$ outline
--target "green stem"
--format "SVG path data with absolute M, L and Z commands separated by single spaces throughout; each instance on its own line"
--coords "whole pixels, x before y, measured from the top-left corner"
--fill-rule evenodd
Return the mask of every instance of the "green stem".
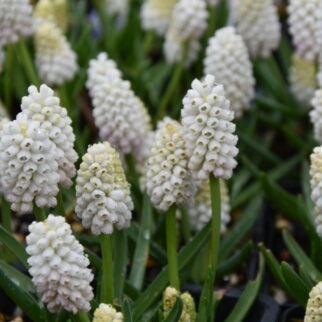
M 164 94 L 157 111 L 157 119 L 160 120 L 165 116 L 167 107 L 172 96 L 175 92 L 180 81 L 184 68 L 184 59 L 182 59 L 176 66 L 174 72 L 172 73 L 172 77 Z
M 214 6 L 209 6 L 209 11 L 210 15 L 208 27 L 207 34 L 207 38 L 209 38 L 213 36 L 216 28 L 216 7 Z
M 12 78 L 13 80 L 13 73 L 14 53 L 14 45 L 10 44 L 7 47 L 6 51 L 5 70 L 4 91 L 4 95 L 5 105 L 9 112 L 10 110 L 11 112 L 12 98 L 12 92 L 13 86 L 12 88 L 13 83 Z
M 143 41 L 143 52 L 146 54 L 148 54 L 153 44 L 155 37 L 155 33 L 153 31 L 149 31 L 146 35 Z
M 62 194 L 61 190 L 60 190 L 57 196 L 57 203 L 56 210 L 57 214 L 62 215 L 60 216 L 65 216 L 66 212 L 65 211 L 63 198 L 63 194 Z
M 33 62 L 27 47 L 24 40 L 20 40 L 17 45 L 18 55 L 23 65 L 28 78 L 29 82 L 33 84 L 33 85 L 40 86 L 41 83 L 36 72 Z
M 112 242 L 111 235 L 104 234 L 100 236 L 101 245 L 102 259 L 103 262 L 101 282 L 101 296 L 100 303 L 113 304 L 113 297 L 114 299 L 113 290 L 113 271 L 112 248 Z
M 190 240 L 191 237 L 190 224 L 188 215 L 187 210 L 182 208 L 181 210 L 182 218 L 182 222 L 183 236 L 186 243 Z
M 168 211 L 166 215 L 166 238 L 167 248 L 168 264 L 168 268 L 170 284 L 178 290 L 180 290 L 180 283 L 178 269 L 177 252 L 176 247 L 177 249 L 177 241 L 176 234 L 177 236 L 176 223 L 176 207 L 174 204 Z
M 77 314 L 72 317 L 73 321 L 78 322 L 90 322 L 90 321 L 87 314 L 84 312 L 78 312 Z
M 7 232 L 11 232 L 11 212 L 10 205 L 7 200 L 6 200 L 4 196 L 2 198 L 1 205 L 2 223 L 4 227 L 5 228 L 9 231 Z
M 34 204 L 33 209 L 34 215 L 37 221 L 44 221 L 46 218 L 45 212 L 43 208 L 39 208 L 36 204 L 34 201 Z

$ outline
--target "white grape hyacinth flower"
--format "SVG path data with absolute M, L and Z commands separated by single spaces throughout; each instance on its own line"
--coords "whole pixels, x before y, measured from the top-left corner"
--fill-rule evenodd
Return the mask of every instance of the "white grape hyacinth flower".
M 165 35 L 166 31 L 168 27 L 171 16 L 172 11 L 175 4 L 177 0 L 145 0 L 141 8 L 141 19 L 142 25 L 145 30 L 151 30 L 155 31 L 158 35 L 162 36 Z
M 321 144 L 322 144 L 322 89 L 319 89 L 315 91 L 314 96 L 311 102 L 313 108 L 310 112 L 310 118 L 311 122 L 313 125 L 314 138 Z
M 310 157 L 311 161 L 310 172 L 311 196 L 315 206 L 315 222 L 317 234 L 322 238 L 322 146 L 314 148 L 313 152 Z
M 268 57 L 272 51 L 278 48 L 281 36 L 281 28 L 276 7 L 273 0 L 230 0 L 230 8 L 231 20 L 237 31 L 243 38 L 247 46 L 251 56 L 254 58 L 263 57 Z
M 211 75 L 207 75 L 203 81 L 195 79 L 183 100 L 183 107 L 181 113 L 184 137 L 186 144 L 186 148 L 189 161 L 189 167 L 194 178 L 200 180 L 204 180 L 208 179 L 211 173 L 217 178 L 228 179 L 232 176 L 233 170 L 237 165 L 235 158 L 238 153 L 237 143 L 238 137 L 234 134 L 236 126 L 233 122 L 234 114 L 230 107 L 230 103 L 225 94 L 224 87 L 215 82 L 215 77 Z
M 288 18 L 289 30 L 293 40 L 297 53 L 302 57 L 308 60 L 312 60 L 316 59 L 321 51 L 321 41 L 319 38 L 321 37 L 319 29 L 321 29 L 322 19 L 321 13 L 322 5 L 320 0 L 290 0 L 287 10 L 289 15 Z
M 198 56 L 200 48 L 199 39 L 207 27 L 208 12 L 205 0 L 178 0 L 174 6 L 166 35 L 164 45 L 164 51 L 166 58 L 169 63 L 175 63 L 184 60 L 185 67 L 188 67 Z
M 292 93 L 294 94 L 298 101 L 308 106 L 310 105 L 310 102 L 314 94 L 315 90 L 317 86 L 317 78 L 316 73 L 315 62 L 310 60 L 306 60 L 295 53 L 292 58 L 292 64 L 290 68 L 290 72 L 289 76 L 291 89 Z
M 318 282 L 311 290 L 309 294 L 309 298 L 306 306 L 306 310 L 304 320 L 304 322 L 318 322 L 322 321 L 322 313 L 321 309 L 322 295 L 322 282 Z
M 108 304 L 101 303 L 94 313 L 93 322 L 123 322 L 124 320 L 123 314 L 121 312 L 117 312 L 115 308 L 112 305 Z
M 126 18 L 128 14 L 129 6 L 129 0 L 105 0 L 105 4 L 106 12 L 109 14 L 118 16 L 118 17 L 124 21 Z
M 209 180 L 204 180 L 201 184 L 192 200 L 188 203 L 187 207 L 187 211 L 189 218 L 190 226 L 193 231 L 199 231 L 210 221 L 212 216 L 211 201 L 210 189 Z M 220 180 L 221 209 L 221 232 L 224 233 L 226 232 L 228 223 L 230 222 L 230 206 L 228 190 L 226 185 L 224 181 Z
M 36 24 L 35 38 L 36 64 L 37 69 L 42 80 L 49 85 L 53 85 L 58 86 L 74 78 L 75 75 L 78 70 L 77 59 L 75 52 L 72 49 L 66 38 L 60 29 L 53 23 L 49 21 L 42 21 Z
M 60 106 L 60 101 L 51 88 L 44 84 L 40 86 L 39 90 L 34 86 L 30 86 L 28 89 L 28 96 L 23 96 L 21 107 L 22 112 L 17 115 L 17 120 L 32 120 L 40 122 L 40 126 L 48 133 L 49 138 L 57 148 L 56 157 L 59 167 L 60 179 L 60 183 L 63 187 L 68 188 L 72 185 L 72 179 L 76 173 L 75 163 L 78 158 L 78 156 L 74 148 L 75 138 L 71 124 L 72 122 L 67 112 L 66 108 Z
M 30 120 L 26 121 L 15 121 L 4 124 L 1 131 L 0 144 L 0 169 L 2 185 L 7 199 L 11 204 L 11 209 L 20 214 L 31 213 L 33 209 L 33 201 L 39 208 L 48 207 L 56 207 L 56 196 L 58 192 L 59 175 L 58 166 L 56 159 L 57 150 L 54 144 L 50 140 L 46 131 L 42 129 L 39 122 Z
M 192 195 L 192 185 L 190 173 L 188 169 L 188 160 L 185 149 L 185 143 L 182 136 L 182 126 L 176 121 L 166 117 L 161 123 L 156 132 L 154 141 L 151 147 L 151 151 L 150 156 L 147 161 L 146 184 L 146 189 L 147 193 L 150 197 L 152 203 L 156 209 L 162 212 L 166 212 L 173 204 L 180 205 L 184 204 Z
M 106 142 L 92 145 L 88 148 L 87 153 L 83 156 L 81 165 L 77 173 L 76 186 L 76 206 L 75 210 L 77 215 L 82 221 L 83 227 L 90 228 L 94 235 L 105 234 L 112 234 L 115 229 L 119 230 L 129 227 L 132 215 L 133 205 L 130 193 L 130 188 L 125 176 L 118 153 Z
M 33 31 L 33 19 L 32 14 L 33 10 L 29 0 L 0 0 L 0 47 L 4 46 L 11 43 L 15 43 L 22 38 L 32 35 Z
M 227 97 L 230 101 L 232 110 L 234 111 L 236 117 L 240 117 L 244 111 L 250 107 L 250 102 L 254 95 L 254 90 L 255 80 L 253 75 L 252 66 L 247 48 L 241 36 L 236 33 L 235 28 L 230 26 L 218 30 L 214 36 L 209 39 L 204 60 L 204 74 L 210 74 L 215 76 L 217 81 L 224 86 Z
M 34 222 L 29 225 L 29 234 L 26 238 L 27 246 L 26 251 L 29 255 L 28 262 L 30 266 L 29 271 L 32 277 L 32 281 L 38 291 L 42 295 L 41 300 L 46 303 L 49 311 L 54 313 L 62 308 L 74 314 L 80 311 L 85 312 L 90 311 L 90 302 L 93 298 L 93 291 L 90 284 L 93 279 L 93 275 L 89 267 L 89 261 L 87 257 L 84 253 L 84 248 L 73 235 L 70 225 L 66 222 L 64 217 L 50 214 L 44 222 Z

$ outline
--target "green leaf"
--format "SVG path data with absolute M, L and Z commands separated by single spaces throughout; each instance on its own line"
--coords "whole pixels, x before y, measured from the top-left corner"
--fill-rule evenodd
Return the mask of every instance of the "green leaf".
M 130 283 L 139 290 L 142 288 L 143 281 L 148 257 L 149 253 L 150 233 L 152 210 L 151 204 L 148 196 L 145 194 L 143 199 L 143 211 L 140 224 L 139 233 L 137 236 L 136 246 L 133 258 L 132 266 L 129 279 Z
M 182 313 L 183 307 L 183 302 L 181 298 L 179 297 L 177 297 L 175 304 L 170 313 L 164 321 L 165 322 L 177 322 L 179 319 Z
M 238 250 L 230 257 L 225 261 L 222 263 L 218 265 L 217 272 L 216 274 L 217 278 L 221 277 L 230 273 L 240 266 L 249 256 L 253 248 L 253 243 L 254 242 L 250 241 L 245 245 L 244 245 L 242 249 Z
M 30 278 L 13 267 L 14 266 L 9 265 L 4 261 L 0 259 L 0 268 L 9 279 L 13 282 L 19 287 L 25 291 L 31 292 L 32 293 L 36 293 L 36 290 Z
M 220 245 L 219 262 L 222 262 L 228 258 L 233 250 L 235 250 L 237 246 L 242 240 L 249 232 L 254 225 L 262 205 L 262 197 L 258 197 L 251 201 L 247 208 L 243 212 L 243 213 L 238 221 L 229 232 L 223 239 Z
M 113 269 L 114 279 L 113 277 L 114 285 L 114 293 L 115 297 L 119 299 L 119 302 L 122 302 L 122 298 L 127 264 L 127 243 L 126 238 L 127 240 L 126 231 L 124 230 L 116 230 L 113 235 L 114 239 L 113 242 L 114 246 Z
M 283 238 L 286 245 L 298 264 L 299 265 L 300 265 L 304 268 L 306 272 L 311 278 L 316 283 L 322 280 L 322 275 L 320 271 L 316 268 L 314 264 L 309 257 L 308 257 L 300 246 L 289 233 L 285 230 L 283 232 Z
M 168 270 L 166 265 L 159 274 L 141 295 L 138 299 L 134 304 L 132 309 L 133 315 L 135 320 L 144 314 L 148 309 L 158 298 L 165 288 L 169 282 Z M 179 251 L 178 257 L 179 273 L 183 270 L 188 263 L 194 258 L 201 248 L 205 243 L 209 237 L 210 233 L 210 223 L 209 223 L 197 234 L 196 234 L 192 240 Z
M 234 307 L 232 311 L 226 319 L 225 322 L 236 322 L 243 321 L 246 315 L 251 307 L 255 301 L 260 288 L 263 276 L 264 270 L 264 260 L 261 254 L 260 257 L 259 271 L 255 280 L 250 281 L 245 288 L 242 293 L 238 301 Z
M 291 295 L 297 300 L 299 304 L 304 307 L 305 309 L 308 298 L 310 290 L 307 286 L 302 280 L 299 276 L 291 267 L 288 263 L 284 262 L 282 262 L 281 267 L 281 271 L 286 284 L 291 291 Z
M 28 268 L 28 264 L 27 262 L 28 256 L 23 246 L 11 235 L 8 232 L 4 227 L 0 226 L 0 242 L 2 242 L 17 258 L 24 266 Z
M 17 280 L 12 281 L 8 275 L 8 272 L 4 272 L 1 267 L 0 272 L 0 286 L 11 299 L 13 301 L 34 321 L 45 321 L 44 312 L 34 298 L 29 294 L 22 289 L 21 286 L 16 284 Z
M 123 304 L 122 309 L 124 317 L 124 322 L 133 322 L 133 320 L 131 311 L 129 303 L 127 299 L 123 302 Z

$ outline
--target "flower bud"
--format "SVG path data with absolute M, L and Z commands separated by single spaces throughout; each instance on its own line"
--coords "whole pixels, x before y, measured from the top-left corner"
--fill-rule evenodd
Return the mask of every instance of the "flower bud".
M 192 82 L 192 87 L 187 93 L 183 100 L 183 107 L 181 113 L 183 128 L 183 136 L 186 143 L 186 149 L 189 161 L 189 167 L 195 179 L 202 180 L 208 179 L 210 172 L 217 178 L 229 179 L 232 175 L 232 171 L 236 167 L 237 163 L 235 159 L 238 153 L 237 143 L 238 137 L 234 134 L 235 130 L 235 124 L 233 123 L 234 113 L 230 108 L 230 101 L 226 98 L 223 86 L 215 83 L 215 77 L 208 74 L 203 82 L 196 79 Z
M 93 322 L 123 322 L 124 320 L 123 314 L 115 310 L 112 305 L 108 304 L 101 303 L 97 309 L 95 310 L 94 315 Z
M 81 218 L 84 228 L 90 228 L 94 235 L 103 234 L 112 234 L 115 229 L 123 229 L 129 227 L 133 208 L 133 203 L 131 198 L 129 185 L 127 181 L 117 152 L 107 142 L 92 145 L 88 149 L 87 153 L 83 156 L 81 165 L 77 173 L 76 186 L 76 206 L 75 210 L 78 217 Z
M 29 256 L 28 263 L 30 266 L 29 272 L 32 277 L 32 281 L 42 296 L 41 300 L 46 303 L 50 312 L 57 312 L 61 307 L 75 314 L 79 311 L 84 311 L 86 312 L 90 310 L 90 302 L 93 297 L 93 292 L 90 284 L 93 279 L 93 275 L 88 267 L 90 262 L 85 255 L 83 247 L 72 234 L 70 226 L 63 217 L 50 214 L 44 222 L 33 222 L 29 227 L 29 235 L 26 237 L 27 245 L 26 251 Z
M 305 315 L 304 320 L 304 322 L 310 322 L 321 321 L 322 317 L 321 307 L 322 303 L 322 282 L 320 282 L 314 286 L 311 290 L 309 294 L 309 298 L 307 303 Z
M 241 116 L 244 110 L 249 108 L 250 102 L 254 95 L 254 90 L 255 80 L 253 76 L 252 67 L 247 48 L 241 36 L 236 34 L 234 27 L 224 27 L 226 28 L 219 29 L 213 37 L 209 39 L 206 51 L 206 56 L 204 60 L 204 73 L 214 75 L 217 81 L 224 86 L 227 97 L 230 101 L 232 110 L 235 112 L 235 116 L 237 117 Z

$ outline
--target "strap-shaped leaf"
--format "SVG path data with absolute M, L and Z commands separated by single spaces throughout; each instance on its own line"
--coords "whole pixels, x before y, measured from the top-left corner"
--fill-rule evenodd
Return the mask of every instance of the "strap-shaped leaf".
M 183 302 L 180 297 L 177 297 L 175 304 L 170 313 L 164 321 L 165 322 L 177 322 L 179 319 L 182 313 L 183 307 Z

